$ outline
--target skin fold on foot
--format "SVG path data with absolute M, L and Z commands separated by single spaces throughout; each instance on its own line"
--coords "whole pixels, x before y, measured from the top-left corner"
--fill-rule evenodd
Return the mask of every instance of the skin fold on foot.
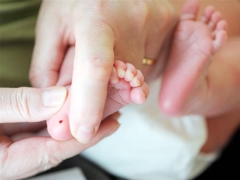
M 203 105 L 207 104 L 211 105 L 211 96 L 209 99 L 209 91 L 211 91 L 211 87 L 208 82 L 207 73 L 208 67 L 214 54 L 227 40 L 227 35 L 226 33 L 227 25 L 226 21 L 222 19 L 221 13 L 217 11 L 211 6 L 206 7 L 200 20 L 197 20 L 199 5 L 198 0 L 188 0 L 182 10 L 182 14 L 174 34 L 172 45 L 166 70 L 163 75 L 163 80 L 159 100 L 159 106 L 164 113 L 174 116 L 184 114 L 193 113 L 197 113 L 200 108 L 203 114 L 207 113 L 208 109 L 211 111 L 210 107 L 203 107 Z

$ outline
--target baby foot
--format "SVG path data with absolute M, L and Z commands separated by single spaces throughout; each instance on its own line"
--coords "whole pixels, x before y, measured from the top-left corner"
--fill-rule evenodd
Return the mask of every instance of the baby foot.
M 121 61 L 115 61 L 111 76 L 109 82 L 108 90 L 108 94 L 104 111 L 103 115 L 103 119 L 117 111 L 124 106 L 131 103 L 135 103 L 140 104 L 144 103 L 149 93 L 148 87 L 144 80 L 143 74 L 132 65 Z M 71 90 L 70 89 L 70 94 L 67 99 L 64 105 L 60 111 L 47 121 L 48 131 L 51 137 L 57 140 L 67 140 L 72 138 L 70 130 L 68 115 L 68 110 L 69 110 Z
M 226 31 L 227 25 L 226 21 L 222 19 L 221 14 L 212 7 L 207 7 L 202 16 L 201 20 L 196 20 L 199 7 L 198 0 L 189 0 L 183 7 L 182 14 L 174 35 L 168 63 L 166 70 L 163 75 L 162 89 L 161 90 L 159 101 L 160 108 L 167 114 L 172 115 L 179 115 L 185 107 L 186 103 L 190 98 L 190 95 L 194 94 L 197 98 L 204 90 L 200 86 L 204 81 L 208 65 L 213 55 L 221 45 L 223 45 L 227 39 Z M 176 89 L 177 86 L 177 93 Z

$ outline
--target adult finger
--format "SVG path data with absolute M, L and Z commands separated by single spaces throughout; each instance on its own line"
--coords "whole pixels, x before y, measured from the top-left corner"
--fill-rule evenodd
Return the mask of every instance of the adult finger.
M 47 87 L 56 85 L 58 79 L 58 75 L 59 71 L 65 52 L 66 46 L 67 44 L 63 42 L 64 40 L 62 33 L 63 28 L 59 27 L 62 25 L 60 18 L 57 16 L 53 16 L 50 14 L 42 15 L 51 12 L 59 8 L 62 3 L 59 3 L 59 7 L 54 7 L 51 11 L 47 11 L 48 8 L 51 8 L 51 3 L 55 3 L 51 1 L 44 1 L 40 10 L 38 22 L 36 28 L 36 35 L 35 44 L 29 76 L 31 82 L 34 87 Z
M 0 134 L 4 134 L 5 135 L 10 136 L 14 134 L 25 132 L 36 132 L 44 128 L 45 126 L 46 128 L 46 122 L 44 121 L 40 121 L 42 122 L 26 123 L 28 122 L 18 123 L 7 123 L 1 124 L 0 129 Z
M 72 85 L 71 92 L 71 101 L 69 114 L 70 122 L 70 128 L 72 133 L 75 138 L 82 142 L 86 143 L 90 141 L 96 132 L 101 121 L 107 93 L 107 85 L 109 80 L 113 65 L 114 57 L 114 35 L 113 31 L 110 26 L 103 23 L 95 22 L 89 23 L 85 22 L 81 25 L 80 23 L 75 29 L 76 43 L 76 48 L 74 60 L 74 65 Z
M 111 117 L 103 121 L 101 125 L 97 134 L 89 144 L 80 144 L 77 140 L 73 139 L 66 141 L 57 141 L 50 138 L 44 137 L 37 137 L 29 138 L 13 143 L 10 139 L 6 138 L 0 136 L 0 142 L 1 146 L 0 153 L 0 157 L 4 157 L 0 159 L 1 168 L 0 173 L 0 179 L 21 179 L 33 175 L 51 168 L 55 166 L 64 160 L 78 154 L 87 148 L 95 144 L 105 137 L 111 134 L 117 130 L 119 126 L 118 122 Z
M 23 87 L 21 88 L 0 88 L 0 123 L 15 122 L 35 122 L 44 120 L 49 118 L 57 112 L 62 106 L 65 101 L 67 94 L 67 89 L 63 87 L 53 87 L 44 89 L 40 89 Z

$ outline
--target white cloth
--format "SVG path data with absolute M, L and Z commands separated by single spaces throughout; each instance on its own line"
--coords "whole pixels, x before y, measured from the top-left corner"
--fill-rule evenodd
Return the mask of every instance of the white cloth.
M 123 108 L 121 111 L 121 117 L 118 119 L 121 125 L 117 132 L 98 143 L 98 144 L 82 153 L 86 157 L 114 175 L 128 179 L 137 180 L 185 180 L 198 174 L 202 171 L 216 158 L 213 154 L 209 158 L 205 156 L 203 160 L 199 155 L 199 151 L 206 139 L 207 134 L 205 121 L 204 117 L 193 115 L 174 118 L 169 117 L 161 113 L 157 104 L 160 85 L 160 80 L 153 82 L 150 86 L 150 95 L 147 101 L 142 105 L 132 104 Z M 201 165 L 195 165 L 199 160 Z

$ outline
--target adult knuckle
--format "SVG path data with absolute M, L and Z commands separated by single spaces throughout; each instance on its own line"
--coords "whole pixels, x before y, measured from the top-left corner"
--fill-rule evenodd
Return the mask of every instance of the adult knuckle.
M 114 61 L 108 57 L 107 57 L 95 56 L 97 57 L 93 57 L 89 59 L 90 63 L 91 63 L 91 65 L 97 68 L 107 69 L 112 67 L 112 63 L 110 62 Z
M 35 80 L 37 77 L 38 79 L 39 74 L 38 76 L 38 73 L 36 73 L 35 68 L 31 68 L 29 73 L 28 77 L 30 81 L 31 82 Z
M 97 17 L 88 15 L 84 17 L 80 18 L 82 19 L 80 20 L 76 17 L 75 16 L 75 21 L 74 30 L 77 37 L 79 35 L 80 38 L 83 38 L 87 36 L 85 35 L 89 33 L 89 29 L 91 29 L 91 34 L 99 34 L 106 29 L 107 26 L 106 21 L 102 20 L 104 19 L 103 15 L 97 14 L 97 11 L 96 14 Z M 94 28 L 91 27 L 95 26 L 94 27 Z
M 28 75 L 28 78 L 32 85 L 35 86 L 39 86 L 38 83 L 42 82 L 42 77 L 43 73 L 47 73 L 43 71 L 45 70 L 40 69 L 42 68 L 41 67 L 36 65 L 36 63 L 34 66 L 34 62 L 30 69 L 30 71 Z
M 12 110 L 17 114 L 18 114 L 25 119 L 31 119 L 31 118 L 33 115 L 32 111 L 31 113 L 30 103 L 30 99 L 28 91 L 24 88 L 19 88 L 14 91 L 11 99 L 12 105 Z
M 132 18 L 133 23 L 131 24 L 138 26 L 138 28 L 144 28 L 145 25 L 148 20 L 150 12 L 149 8 L 145 1 L 135 1 L 134 4 L 135 2 L 135 7 L 133 12 L 131 13 L 133 13 Z
M 43 155 L 39 157 L 37 161 L 37 170 L 40 171 L 45 171 L 51 168 L 56 166 L 62 162 L 62 159 L 59 159 L 55 154 L 57 153 L 53 152 L 52 147 L 52 143 L 54 142 L 50 141 L 47 141 L 44 148 L 46 153 L 42 154 Z
M 90 58 L 89 62 L 90 64 L 90 68 L 88 72 L 90 73 L 94 72 L 95 76 L 95 80 L 100 81 L 107 81 L 110 76 L 110 75 L 113 65 L 112 60 L 113 62 L 113 60 L 107 57 L 92 57 L 94 58 Z
M 175 26 L 176 22 L 177 24 L 178 18 L 177 13 L 171 5 L 167 3 L 163 6 L 159 6 L 159 12 L 161 12 L 160 21 L 161 19 L 161 25 L 164 26 L 163 28 Z

